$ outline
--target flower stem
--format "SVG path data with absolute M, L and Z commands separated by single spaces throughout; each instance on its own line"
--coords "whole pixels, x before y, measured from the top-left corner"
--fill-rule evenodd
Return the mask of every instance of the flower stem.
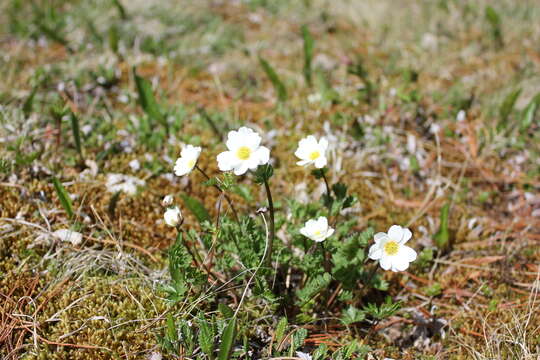
M 269 237 L 267 253 L 266 254 L 265 265 L 270 268 L 271 266 L 271 260 L 273 248 L 273 244 L 275 236 L 275 215 L 273 202 L 271 193 L 267 178 L 265 179 L 264 184 L 267 195 L 268 201 L 268 207 L 270 212 L 269 223 Z
M 231 199 L 230 198 L 219 185 L 216 184 L 212 185 L 219 191 L 223 194 L 231 209 L 234 215 L 236 221 L 239 222 L 239 218 L 235 208 Z M 196 163 L 195 168 L 208 180 L 210 180 L 210 178 L 206 173 L 204 170 L 202 170 Z
M 324 181 L 326 187 L 327 193 L 328 198 L 330 198 L 331 194 L 331 192 L 329 184 L 325 174 L 325 171 L 321 171 L 322 177 Z

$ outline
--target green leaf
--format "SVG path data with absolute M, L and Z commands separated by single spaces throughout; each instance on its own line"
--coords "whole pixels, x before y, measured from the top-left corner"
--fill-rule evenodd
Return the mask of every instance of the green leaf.
M 83 156 L 82 149 L 80 133 L 79 121 L 76 115 L 72 112 L 71 111 L 70 117 L 72 130 L 76 147 L 78 153 L 82 162 Z
M 280 79 L 275 71 L 272 67 L 266 60 L 259 56 L 259 61 L 265 72 L 268 77 L 272 83 L 275 90 L 278 96 L 279 101 L 284 102 L 287 100 L 287 92 L 285 86 Z
M 168 340 L 172 342 L 176 342 L 178 339 L 178 335 L 176 325 L 173 316 L 170 314 L 168 314 L 167 319 L 167 327 L 166 336 Z
M 236 334 L 236 319 L 234 316 L 229 322 L 222 334 L 221 343 L 218 356 L 218 360 L 229 360 L 232 350 Z
M 312 64 L 314 44 L 314 40 L 309 31 L 306 25 L 303 25 L 301 29 L 304 43 L 304 66 L 303 71 L 305 80 L 310 87 L 312 84 Z
M 504 130 L 507 126 L 507 121 L 522 90 L 523 89 L 519 88 L 509 93 L 504 100 L 501 105 L 499 109 L 500 120 L 497 126 L 498 131 Z
M 442 250 L 446 250 L 449 244 L 450 236 L 448 226 L 449 208 L 450 206 L 448 202 L 441 208 L 440 217 L 440 226 L 438 231 L 434 236 L 434 240 L 437 247 Z
M 234 315 L 234 311 L 227 305 L 223 303 L 219 303 L 218 305 L 218 309 L 222 315 L 226 318 L 232 318 Z
M 205 221 L 210 221 L 211 217 L 209 213 L 201 202 L 198 200 L 185 194 L 181 195 L 184 202 L 184 204 L 195 216 L 199 222 L 199 223 L 203 223 Z
M 501 19 L 500 16 L 494 8 L 488 5 L 485 10 L 485 16 L 491 27 L 491 33 L 498 47 L 502 47 L 504 45 L 502 37 Z
M 527 130 L 530 126 L 530 125 L 534 123 L 536 112 L 540 106 L 540 93 L 536 94 L 523 111 L 521 119 L 520 128 L 521 132 Z
M 275 333 L 275 340 L 276 344 L 280 344 L 285 334 L 286 328 L 287 330 L 288 321 L 286 317 L 282 317 L 278 323 Z
M 292 338 L 291 351 L 291 352 L 294 351 L 304 344 L 304 342 L 307 337 L 308 333 L 307 329 L 303 328 L 298 328 L 294 333 Z
M 136 68 L 133 68 L 133 73 L 138 93 L 138 99 L 141 106 L 148 116 L 152 119 L 154 119 L 166 126 L 165 118 L 156 100 L 152 90 L 151 83 L 146 79 L 139 76 L 136 72 Z
M 214 359 L 213 349 L 214 351 L 214 335 L 215 337 L 214 328 L 211 323 L 210 325 L 204 318 L 204 314 L 201 312 L 199 315 L 198 326 L 199 324 L 199 334 L 198 339 L 200 348 L 210 359 Z
M 24 103 L 22 108 L 25 116 L 28 117 L 32 111 L 34 98 L 38 88 L 36 85 L 32 90 L 32 91 Z
M 52 181 L 56 192 L 63 207 L 66 212 L 70 218 L 74 216 L 74 214 L 71 201 L 68 194 L 63 186 L 60 182 L 56 177 L 53 177 Z
M 349 325 L 355 323 L 363 321 L 365 318 L 365 312 L 356 308 L 352 306 L 350 306 L 342 313 L 341 320 L 345 325 Z

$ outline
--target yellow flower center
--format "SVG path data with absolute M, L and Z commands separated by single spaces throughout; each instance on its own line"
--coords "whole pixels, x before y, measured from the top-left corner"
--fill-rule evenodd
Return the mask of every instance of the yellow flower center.
M 322 234 L 322 231 L 320 230 L 315 230 L 314 233 L 315 236 L 318 236 Z
M 251 151 L 248 147 L 244 146 L 243 146 L 239 148 L 238 149 L 236 155 L 241 160 L 245 160 L 249 159 L 250 155 L 251 155 Z
M 192 159 L 188 161 L 187 164 L 188 168 L 193 168 L 195 165 L 195 161 L 196 160 Z
M 320 157 L 320 152 L 318 151 L 313 151 L 309 156 L 310 160 L 315 160 Z
M 395 255 L 397 254 L 399 249 L 399 245 L 397 242 L 393 241 L 389 241 L 385 243 L 384 247 L 384 251 L 385 251 L 387 255 Z

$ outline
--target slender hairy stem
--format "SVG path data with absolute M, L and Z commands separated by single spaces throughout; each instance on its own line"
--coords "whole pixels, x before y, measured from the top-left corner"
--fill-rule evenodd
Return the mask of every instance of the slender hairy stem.
M 235 208 L 231 199 L 230 198 L 219 185 L 215 184 L 214 187 L 223 194 L 226 200 L 231 208 L 232 211 L 236 221 L 239 222 L 239 218 Z M 205 171 L 201 169 L 198 165 L 195 165 L 195 168 L 208 180 L 210 180 L 210 178 L 206 173 Z
M 331 190 L 327 179 L 324 170 L 321 170 L 321 173 L 326 187 L 327 193 L 328 198 L 330 198 L 331 194 Z
M 331 271 L 331 266 L 328 257 L 328 252 L 326 251 L 326 247 L 324 246 L 324 242 L 320 242 L 320 247 L 323 257 L 323 266 L 326 272 L 330 273 Z
M 266 254 L 265 265 L 270 268 L 271 266 L 271 260 L 273 248 L 273 244 L 275 236 L 275 215 L 273 202 L 268 180 L 265 179 L 264 184 L 267 195 L 268 201 L 268 205 L 270 213 L 269 222 L 270 227 L 269 228 L 269 237 L 267 253 Z

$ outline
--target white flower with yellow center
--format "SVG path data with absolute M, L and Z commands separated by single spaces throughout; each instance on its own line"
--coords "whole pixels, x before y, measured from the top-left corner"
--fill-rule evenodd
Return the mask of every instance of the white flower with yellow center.
M 306 166 L 312 164 L 317 168 L 322 168 L 327 165 L 326 151 L 328 147 L 328 142 L 323 136 L 319 141 L 312 135 L 310 135 L 305 138 L 301 139 L 298 145 L 298 148 L 295 153 L 295 156 L 301 160 L 297 162 L 297 165 Z
M 221 171 L 228 171 L 233 170 L 235 175 L 241 175 L 247 172 L 247 170 L 255 170 L 259 165 L 263 165 L 268 163 L 270 155 L 269 149 L 260 145 L 261 141 L 261 136 L 248 127 L 242 127 L 237 131 L 229 131 L 226 144 L 228 151 L 222 152 L 217 156 L 218 166 Z
M 199 156 L 201 152 L 201 147 L 195 147 L 191 145 L 188 145 L 182 149 L 180 158 L 177 159 L 174 167 L 174 171 L 177 176 L 182 176 L 187 174 L 191 172 L 195 166 L 197 162 Z
M 412 236 L 411 231 L 407 228 L 402 227 L 398 225 L 392 225 L 388 231 L 388 233 L 380 232 L 374 235 L 375 244 L 370 247 L 369 252 L 369 258 L 375 260 L 379 260 L 380 266 L 385 270 L 391 270 L 395 272 L 407 270 L 410 262 L 415 260 L 417 256 L 416 251 L 410 247 L 406 246 L 405 244 Z
M 316 242 L 321 242 L 328 238 L 334 233 L 334 229 L 329 226 L 327 218 L 322 216 L 315 220 L 313 219 L 306 222 L 303 228 L 299 229 L 301 234 Z
M 170 226 L 175 227 L 179 224 L 182 219 L 182 215 L 180 209 L 176 205 L 175 207 L 171 207 L 166 210 L 164 214 L 164 219 L 166 224 Z

